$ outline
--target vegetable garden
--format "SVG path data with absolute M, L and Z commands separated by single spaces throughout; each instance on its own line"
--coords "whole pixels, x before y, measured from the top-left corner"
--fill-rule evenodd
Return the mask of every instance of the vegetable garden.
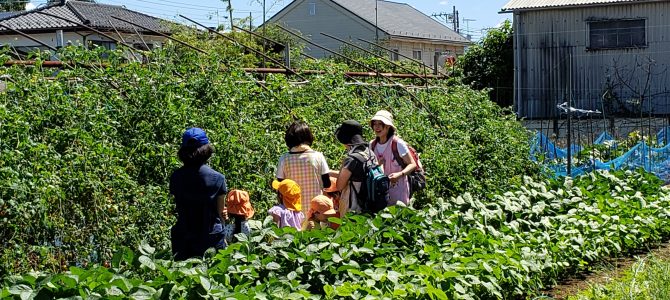
M 642 172 L 597 172 L 576 179 L 544 180 L 537 165 L 530 160 L 529 134 L 509 113 L 488 100 L 487 91 L 479 92 L 457 83 L 436 81 L 421 89 L 345 84 L 347 65 L 330 61 L 302 61 L 300 67 L 327 71 L 322 75 L 310 76 L 308 84 L 295 84 L 291 75 L 268 75 L 261 79 L 242 70 L 258 60 L 233 45 L 197 41 L 211 53 L 206 56 L 171 44 L 147 54 L 147 64 L 127 63 L 124 52 L 67 48 L 60 50 L 61 61 L 74 63 L 58 71 L 40 65 L 47 56 L 36 53 L 36 65 L 0 68 L 6 87 L 0 94 L 0 258 L 0 298 L 52 298 L 71 297 L 117 299 L 132 298 L 389 298 L 510 299 L 538 295 L 551 283 L 598 260 L 654 245 L 669 236 L 670 195 L 656 177 Z M 314 148 L 325 153 L 331 168 L 337 168 L 345 150 L 333 138 L 334 127 L 347 118 L 365 122 L 377 109 L 391 109 L 396 117 L 400 134 L 418 150 L 429 177 L 427 190 L 417 197 L 414 208 L 393 207 L 375 217 L 349 216 L 337 231 L 298 232 L 274 228 L 263 213 L 276 199 L 269 186 L 280 154 L 286 150 L 283 141 L 284 126 L 294 119 L 307 120 L 316 136 Z M 176 157 L 179 135 L 190 125 L 205 128 L 216 149 L 210 164 L 225 174 L 231 187 L 248 190 L 258 213 L 251 237 L 204 258 L 175 263 L 169 259 L 169 227 L 174 223 L 173 204 L 166 188 L 169 173 L 180 165 Z M 3 63 L 9 59 L 8 51 L 0 56 Z

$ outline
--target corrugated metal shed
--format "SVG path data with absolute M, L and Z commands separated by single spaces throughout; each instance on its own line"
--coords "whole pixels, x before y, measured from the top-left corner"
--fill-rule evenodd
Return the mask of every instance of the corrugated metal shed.
M 503 12 L 507 12 L 517 10 L 543 9 L 575 6 L 594 5 L 607 4 L 631 2 L 637 2 L 650 1 L 648 0 L 511 0 L 500 10 Z
M 646 114 L 664 115 L 670 113 L 670 41 L 670 1 L 628 1 L 628 4 L 579 7 L 545 10 L 522 10 L 514 14 L 515 54 L 515 108 L 520 116 L 530 119 L 556 117 L 559 113 L 555 105 L 572 99 L 575 108 L 619 113 L 640 110 Z M 608 48 L 591 48 L 590 43 L 590 22 L 604 20 L 645 20 L 645 45 L 638 47 Z M 610 99 L 606 95 L 606 91 L 614 97 Z M 645 105 L 635 107 L 640 102 Z

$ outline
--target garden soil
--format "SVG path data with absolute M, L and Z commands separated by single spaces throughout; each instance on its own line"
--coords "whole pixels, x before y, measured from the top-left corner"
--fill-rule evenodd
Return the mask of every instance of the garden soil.
M 638 261 L 639 257 L 652 255 L 661 259 L 670 260 L 670 241 L 667 241 L 648 251 L 641 251 L 630 256 L 611 259 L 604 262 L 593 267 L 593 270 L 576 274 L 559 283 L 551 289 L 546 291 L 546 295 L 557 300 L 566 299 L 594 285 L 605 285 L 623 276 L 626 272 L 630 270 L 633 264 Z

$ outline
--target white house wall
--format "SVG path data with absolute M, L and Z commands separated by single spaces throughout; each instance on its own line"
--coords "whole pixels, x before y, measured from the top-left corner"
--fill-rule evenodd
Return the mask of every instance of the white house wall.
M 277 23 L 286 27 L 300 31 L 303 36 L 320 45 L 332 50 L 339 51 L 343 44 L 320 33 L 323 32 L 348 41 L 354 42 L 365 48 L 369 48 L 368 44 L 358 41 L 359 37 L 369 41 L 375 41 L 377 33 L 374 24 L 369 23 L 336 4 L 326 0 L 301 0 L 294 3 L 273 17 L 269 23 Z M 415 39 L 403 37 L 390 36 L 380 29 L 378 33 L 380 41 L 389 48 L 398 50 L 400 54 L 413 58 L 413 50 L 422 50 L 422 63 L 433 67 L 435 51 L 446 52 L 450 55 L 456 55 L 463 54 L 466 45 L 450 43 L 446 41 L 437 41 L 425 39 Z M 313 45 L 306 45 L 305 52 L 313 57 L 322 58 L 334 55 Z M 388 57 L 392 57 L 389 52 Z
M 69 43 L 73 45 L 84 45 L 84 41 L 113 41 L 96 33 L 88 32 L 63 32 L 63 39 L 66 45 Z M 19 35 L 0 35 L 0 45 L 12 44 L 15 47 L 40 47 L 41 45 L 29 39 Z M 30 34 L 30 36 L 40 41 L 53 47 L 56 47 L 56 32 L 51 33 L 42 33 Z M 160 47 L 165 38 L 157 36 L 144 35 L 142 36 L 147 44 L 152 44 L 156 47 Z M 128 44 L 142 43 L 142 39 L 137 34 L 128 34 L 120 33 Z M 116 33 L 106 33 L 113 37 L 117 37 Z
M 456 56 L 464 54 L 465 45 L 455 45 L 450 43 L 433 41 L 416 40 L 412 40 L 405 38 L 391 38 L 387 43 L 387 47 L 391 49 L 398 49 L 399 53 L 408 57 L 413 57 L 413 51 L 418 50 L 422 51 L 422 61 L 425 65 L 433 67 L 434 63 L 434 56 L 436 51 L 448 56 Z
M 515 35 L 515 106 L 519 116 L 527 118 L 544 118 L 557 116 L 556 105 L 572 97 L 574 107 L 593 110 L 603 110 L 602 98 L 608 81 L 620 84 L 613 90 L 622 101 L 635 101 L 631 90 L 643 90 L 646 85 L 648 72 L 642 71 L 639 65 L 652 67 L 647 98 L 653 95 L 651 105 L 644 105 L 644 112 L 651 110 L 654 114 L 670 114 L 670 54 L 670 1 L 657 1 L 649 3 L 637 3 L 629 5 L 611 5 L 607 6 L 533 11 L 516 13 L 514 17 Z M 589 31 L 587 21 L 602 19 L 641 19 L 647 20 L 645 26 L 647 47 L 639 49 L 588 50 Z M 629 77 L 624 85 L 617 75 L 616 71 L 624 77 Z M 652 60 L 652 65 L 645 62 Z
M 289 7 L 279 15 L 275 16 L 271 21 L 287 27 L 297 29 L 301 32 L 303 36 L 320 45 L 338 52 L 342 44 L 335 40 L 319 34 L 323 32 L 345 40 L 351 40 L 363 45 L 357 38 L 361 38 L 374 41 L 375 37 L 375 28 L 363 20 L 353 15 L 344 9 L 329 1 L 315 0 L 303 0 L 296 3 L 293 7 Z M 305 53 L 318 58 L 332 56 L 332 54 L 311 45 L 306 45 Z M 311 4 L 315 7 L 314 15 L 310 15 Z M 380 30 L 380 39 L 386 38 L 386 35 Z

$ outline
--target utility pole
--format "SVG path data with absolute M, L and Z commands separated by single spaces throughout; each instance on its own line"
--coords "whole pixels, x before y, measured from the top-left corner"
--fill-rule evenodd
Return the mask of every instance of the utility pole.
M 454 31 L 457 33 L 460 33 L 459 24 L 459 20 L 458 11 L 457 11 L 455 6 L 453 6 L 453 12 L 452 16 L 453 24 Z
M 228 0 L 228 7 L 227 9 L 229 13 L 230 23 L 231 28 L 231 32 L 235 31 L 234 30 L 233 14 L 232 11 L 232 0 Z
M 459 12 L 457 11 L 455 5 L 453 8 L 453 12 L 451 13 L 443 12 L 431 14 L 431 16 L 437 18 L 442 22 L 446 23 L 447 24 L 451 23 L 452 28 L 455 32 L 459 33 L 460 32 L 459 25 L 460 27 L 459 20 Z
M 263 0 L 262 4 L 263 14 L 263 37 L 265 37 L 267 36 L 266 31 L 266 0 Z M 266 41 L 263 41 L 263 53 L 267 53 L 266 45 Z M 265 67 L 266 65 L 265 57 L 263 57 L 263 59 L 262 66 Z
M 379 43 L 379 37 L 378 20 L 378 2 L 379 1 L 375 0 L 375 37 L 376 37 L 375 41 L 378 45 Z
M 472 21 L 477 21 L 476 19 L 472 19 L 464 18 L 463 21 L 465 22 L 466 26 L 466 32 L 469 33 L 470 31 L 469 26 L 469 22 Z
M 466 37 L 468 37 L 468 39 L 471 39 L 472 37 L 469 27 L 469 22 L 472 21 L 476 21 L 476 19 L 472 19 L 464 18 L 463 21 L 465 22 L 466 26 Z

